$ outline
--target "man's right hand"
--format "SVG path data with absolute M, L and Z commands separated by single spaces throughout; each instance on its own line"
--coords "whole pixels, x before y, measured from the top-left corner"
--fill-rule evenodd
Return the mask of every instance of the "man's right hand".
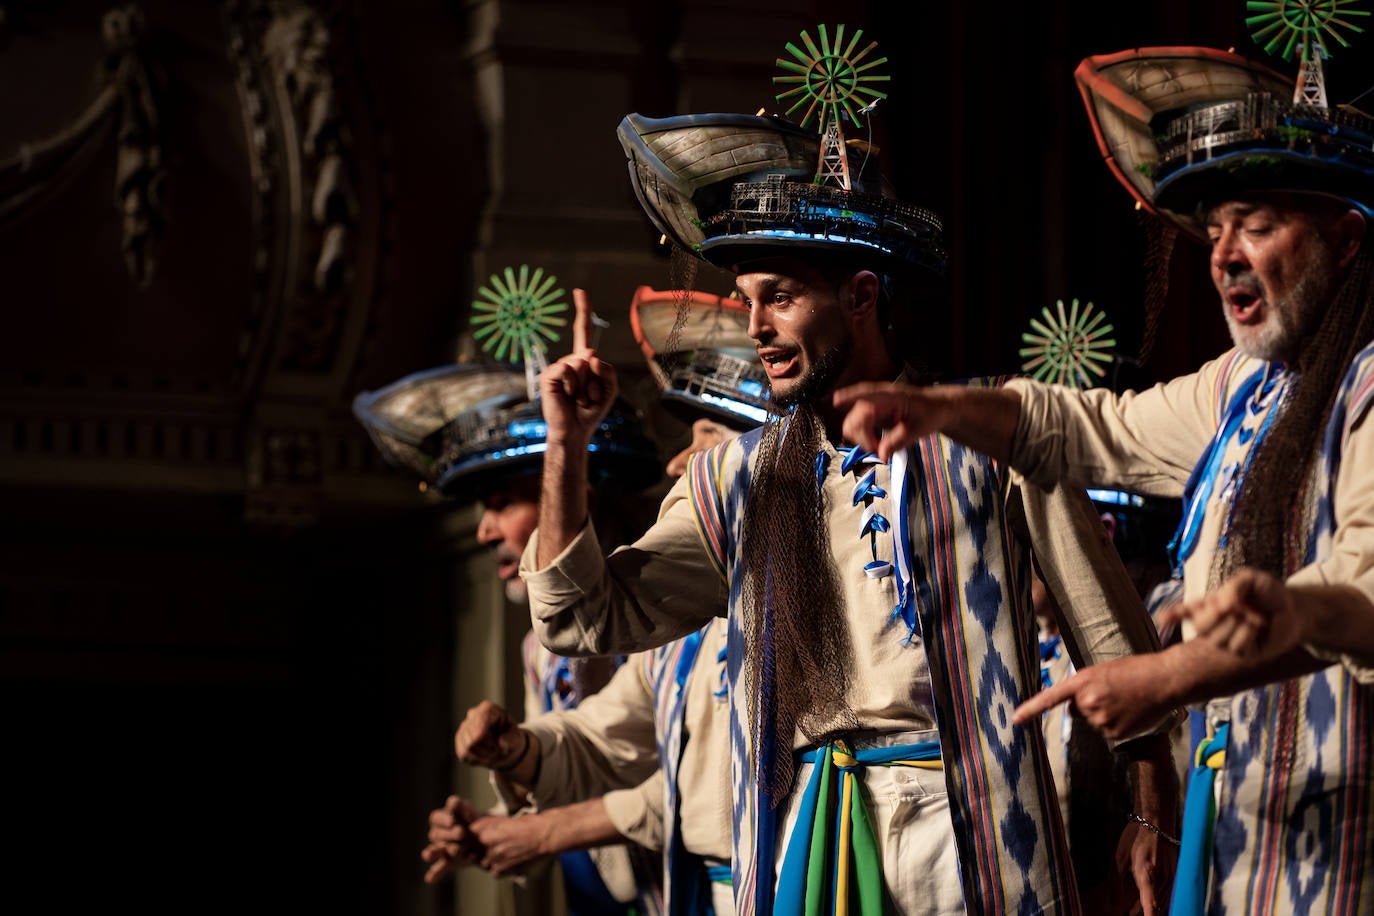
M 863 382 L 839 389 L 832 395 L 833 407 L 847 410 L 842 426 L 844 438 L 886 461 L 897 451 L 907 448 L 917 440 L 939 429 L 944 417 L 942 410 L 945 404 L 944 393 L 900 383 Z
M 543 413 L 550 445 L 557 443 L 581 452 L 591 440 L 597 427 L 607 414 L 618 393 L 617 373 L 612 365 L 599 359 L 591 344 L 592 310 L 584 290 L 574 289 L 573 349 L 569 355 L 548 366 L 539 378 Z
M 898 451 L 933 433 L 941 433 L 970 448 L 999 461 L 1009 460 L 1020 413 L 1020 395 L 1008 388 L 947 384 L 921 387 L 900 383 L 862 382 L 836 390 L 832 396 L 833 407 L 846 411 L 842 426 L 844 438 L 887 461 Z
M 458 759 L 465 763 L 490 769 L 504 769 L 514 765 L 526 749 L 528 742 L 504 708 L 487 700 L 469 709 L 455 736 L 455 749 Z
M 478 865 L 486 854 L 486 850 L 470 829 L 470 824 L 482 816 L 469 802 L 457 796 L 450 796 L 443 807 L 432 811 L 429 816 L 428 844 L 421 852 L 421 859 L 430 866 L 424 877 L 426 883 L 435 884 L 458 867 Z

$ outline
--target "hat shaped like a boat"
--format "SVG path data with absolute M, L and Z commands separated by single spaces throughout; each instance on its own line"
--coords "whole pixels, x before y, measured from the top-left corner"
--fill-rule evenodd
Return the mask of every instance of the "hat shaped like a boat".
M 1374 119 L 1350 107 L 1327 108 L 1319 63 L 1321 52 L 1304 50 L 1304 62 L 1297 82 L 1263 65 L 1226 51 L 1196 47 L 1159 47 L 1086 58 L 1074 72 L 1100 149 L 1113 173 L 1143 205 L 1195 237 L 1206 238 L 1195 212 L 1199 205 L 1239 197 L 1248 193 L 1281 191 L 1315 193 L 1342 198 L 1374 213 Z
M 692 290 L 658 291 L 644 284 L 636 289 L 631 305 L 631 326 L 660 391 L 660 398 L 665 408 L 686 422 L 705 415 L 740 431 L 762 424 L 769 414 L 768 381 L 757 355 L 753 340 L 748 335 L 749 310 L 737 300 Z
M 630 113 L 617 128 L 638 200 L 656 227 L 673 243 L 724 269 L 775 252 L 860 259 L 878 271 L 942 276 L 946 262 L 942 222 L 934 212 L 896 199 L 881 176 L 876 148 L 861 139 L 845 139 L 842 121 L 856 126 L 886 95 L 871 84 L 888 79 L 872 70 L 887 59 L 872 57 L 876 42 L 860 47 L 862 30 L 855 30 L 846 44 L 844 26 L 837 27 L 833 42 L 825 26 L 819 27 L 819 41 L 802 32 L 803 48 L 788 42 L 789 58 L 777 61 L 784 74 L 773 81 L 787 88 L 777 98 L 805 111 L 801 125 L 776 116 L 715 113 L 656 119 Z
M 474 336 L 497 359 L 478 363 L 460 363 L 411 374 L 377 391 L 363 391 L 354 398 L 352 409 L 388 462 L 417 476 L 422 482 L 461 502 L 480 498 L 510 477 L 540 470 L 548 438 L 536 381 L 544 367 L 548 341 L 558 341 L 567 308 L 554 277 L 524 265 L 491 276 L 472 305 Z M 662 471 L 656 448 L 643 432 L 639 415 L 628 402 L 618 398 L 588 443 L 590 483 L 595 485 L 613 478 L 626 491 L 644 489 L 660 479 Z
M 478 499 L 511 477 L 540 471 L 548 434 L 539 401 L 528 399 L 523 366 L 496 362 L 454 364 L 412 374 L 377 390 L 361 392 L 353 400 L 353 411 L 387 461 L 461 503 Z M 636 410 L 619 398 L 593 435 L 589 448 L 590 482 L 595 485 L 613 478 L 626 492 L 646 488 L 661 479 L 660 464 L 654 444 L 644 434 Z

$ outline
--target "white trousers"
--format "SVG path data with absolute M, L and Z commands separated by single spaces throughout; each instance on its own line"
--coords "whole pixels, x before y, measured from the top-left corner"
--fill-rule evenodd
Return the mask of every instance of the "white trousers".
M 954 836 L 943 770 L 898 766 L 866 766 L 856 771 L 881 855 L 884 881 L 888 896 L 885 911 L 902 916 L 962 916 L 965 912 Z M 798 767 L 794 786 L 780 834 L 784 839 L 779 843 L 775 863 L 775 884 L 779 877 L 787 843 L 795 826 L 802 793 L 814 766 L 805 762 Z M 936 731 L 883 736 L 871 742 L 854 741 L 850 747 L 890 746 L 938 739 Z

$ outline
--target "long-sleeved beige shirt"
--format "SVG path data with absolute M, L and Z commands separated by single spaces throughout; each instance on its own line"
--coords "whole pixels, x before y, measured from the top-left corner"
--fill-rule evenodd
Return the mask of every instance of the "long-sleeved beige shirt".
M 539 534 L 536 530 L 522 558 L 521 575 L 529 589 L 533 625 L 542 642 L 561 654 L 581 655 L 643 650 L 686 635 L 727 610 L 729 586 L 713 565 L 691 505 L 687 478 L 680 479 L 667 496 L 655 524 L 637 541 L 605 557 L 589 525 L 545 569 L 534 569 Z M 1099 518 L 1082 490 L 1019 486 L 1007 496 L 1008 518 L 1028 536 L 1047 581 L 1063 608 L 1066 644 L 1080 665 L 1158 648 L 1157 635 L 1117 554 L 1101 539 Z M 908 640 L 895 630 L 890 612 L 897 602 L 895 576 L 873 579 L 862 570 L 874 558 L 893 562 L 891 538 L 871 542 L 858 536 L 861 515 L 852 506 L 853 481 L 834 470 L 822 481 L 831 514 L 831 546 L 843 592 L 853 663 L 846 699 L 862 730 L 886 733 L 934 728 L 929 667 L 919 634 Z M 743 456 L 738 440 L 727 445 L 720 477 L 729 481 Z M 873 465 L 876 485 L 891 493 L 888 465 Z M 832 469 L 839 469 L 841 457 L 826 445 Z M 811 722 L 815 731 L 835 730 L 835 723 Z M 1150 732 L 1167 729 L 1176 715 L 1150 728 Z M 800 748 L 809 743 L 799 729 L 793 745 Z
M 1029 479 L 1046 487 L 1060 481 L 1086 486 L 1115 487 L 1153 495 L 1180 497 L 1191 473 L 1222 423 L 1221 413 L 1242 381 L 1265 365 L 1233 350 L 1205 364 L 1199 371 L 1144 390 L 1117 395 L 1102 389 L 1078 390 L 1017 379 L 1007 383 L 1022 399 L 1011 464 Z M 1374 601 L 1374 435 L 1367 433 L 1361 417 L 1344 440 L 1339 468 L 1332 488 L 1336 527 L 1330 556 L 1289 576 L 1291 584 L 1345 584 L 1354 586 Z M 1212 561 L 1232 503 L 1234 473 L 1223 473 L 1206 506 L 1195 549 L 1184 562 L 1184 599 L 1197 599 L 1209 590 Z M 1374 683 L 1374 659 L 1357 659 L 1311 646 L 1306 648 L 1319 658 L 1340 662 L 1362 683 Z M 1243 461 L 1249 445 L 1234 440 L 1220 461 L 1223 470 Z M 1280 400 L 1276 390 L 1268 399 L 1256 400 L 1250 421 L 1258 425 Z M 1191 626 L 1185 626 L 1184 638 L 1192 637 Z
M 573 709 L 539 715 L 523 724 L 539 739 L 542 755 L 539 776 L 527 804 L 541 810 L 601 796 L 609 817 L 621 835 L 650 849 L 663 849 L 665 787 L 656 748 L 655 699 L 646 678 L 643 656 L 634 655 L 621 666 L 606 687 Z M 698 650 L 686 700 L 683 749 L 678 771 L 680 836 L 687 851 L 708 859 L 728 862 L 731 824 L 728 760 L 728 704 L 714 696 L 719 683 L 717 656 L 725 647 L 726 629 L 722 621 L 711 627 Z M 498 779 L 493 783 L 507 803 L 516 808 L 526 800 L 517 798 L 509 785 Z
M 613 784 L 604 780 L 580 792 L 558 797 L 557 762 L 550 769 L 541 768 L 541 779 L 530 797 L 493 770 L 488 778 L 498 798 L 497 813 L 519 815 L 601 796 L 609 818 L 619 834 L 631 842 L 655 850 L 662 846 L 662 781 L 657 775 L 651 718 L 648 751 L 636 745 L 620 761 L 625 776 Z M 539 735 L 538 723 L 574 714 L 581 706 L 545 712 L 545 682 L 558 658 L 528 634 L 521 647 L 524 663 L 524 720 L 521 725 Z M 625 844 L 596 847 L 587 851 L 609 892 L 617 901 L 630 902 L 639 897 L 641 877 L 634 864 L 642 855 Z M 628 669 L 641 667 L 634 658 L 621 666 L 601 690 L 580 701 L 598 706 L 601 694 L 635 684 L 640 678 L 623 676 Z M 609 744 L 623 749 L 626 743 L 616 736 L 609 736 Z M 615 770 L 615 764 L 609 762 L 602 767 L 607 773 Z

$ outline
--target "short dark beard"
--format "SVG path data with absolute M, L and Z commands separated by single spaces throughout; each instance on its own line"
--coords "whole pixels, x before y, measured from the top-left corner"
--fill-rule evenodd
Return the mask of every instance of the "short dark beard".
M 778 407 L 788 408 L 801 404 L 814 404 L 831 393 L 844 368 L 848 365 L 853 349 L 853 339 L 847 336 L 826 352 L 809 369 L 790 393 L 772 398 Z

